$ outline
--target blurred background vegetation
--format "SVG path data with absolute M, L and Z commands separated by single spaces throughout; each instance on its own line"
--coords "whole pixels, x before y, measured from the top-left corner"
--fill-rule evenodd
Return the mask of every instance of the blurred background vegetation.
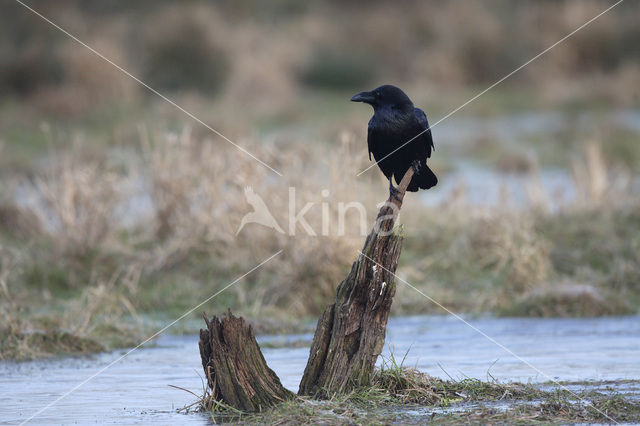
M 281 179 L 16 2 L 6 4 L 0 17 L 0 267 L 1 357 L 23 358 L 131 344 L 162 321 L 176 317 L 282 247 L 284 254 L 202 308 L 216 313 L 229 306 L 253 319 L 264 329 L 298 325 L 327 305 L 364 239 L 356 232 L 319 238 L 277 235 L 256 225 L 235 236 L 241 217 L 250 210 L 242 193 L 250 185 L 267 202 L 286 229 L 288 186 L 297 186 L 298 204 L 325 201 L 320 190 L 330 189 L 331 214 L 336 214 L 338 201 L 359 201 L 367 205 L 370 222 L 387 189 L 376 168 L 358 178 L 354 175 L 368 165 L 365 141 L 369 109 L 347 102 L 353 93 L 387 83 L 401 86 L 434 122 L 613 4 L 596 0 L 363 2 L 359 1 L 135 1 L 62 0 L 54 2 L 32 1 L 27 4 L 283 173 Z M 623 3 L 433 129 L 436 148 L 433 165 L 442 182 L 436 190 L 410 199 L 403 210 L 406 240 L 399 273 L 444 304 L 459 312 L 541 316 L 606 315 L 637 312 L 640 301 L 640 2 Z M 394 313 L 441 313 L 400 285 Z M 356 214 L 348 216 L 347 229 L 359 230 Z

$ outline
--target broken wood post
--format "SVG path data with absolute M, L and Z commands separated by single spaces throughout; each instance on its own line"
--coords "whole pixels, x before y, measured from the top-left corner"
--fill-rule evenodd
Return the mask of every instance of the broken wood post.
M 291 398 L 295 395 L 284 387 L 275 373 L 268 367 L 257 343 L 251 327 L 245 323 L 243 318 L 233 316 L 229 309 L 227 316 L 221 319 L 215 316 L 210 321 L 204 313 L 207 330 L 200 330 L 200 338 L 199 345 L 202 363 L 208 388 L 216 401 L 220 401 L 241 411 L 248 412 L 257 412 Z
M 368 236 L 361 253 L 352 266 L 350 273 L 338 287 L 334 304 L 326 308 L 319 320 L 310 350 L 310 354 L 299 389 L 299 395 L 322 396 L 346 392 L 356 387 L 370 384 L 377 358 L 383 349 L 387 322 L 395 289 L 394 275 L 402 245 L 402 235 L 393 229 L 404 195 L 414 173 L 413 169 L 409 168 L 399 186 L 398 200 L 390 196 L 388 202 L 379 211 L 374 228 Z

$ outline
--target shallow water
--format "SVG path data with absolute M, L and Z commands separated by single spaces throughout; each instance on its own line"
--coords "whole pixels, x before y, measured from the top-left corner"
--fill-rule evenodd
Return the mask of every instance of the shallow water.
M 578 194 L 572 175 L 569 171 L 557 168 L 542 169 L 534 176 L 524 173 L 508 173 L 460 161 L 455 170 L 439 181 L 438 185 L 431 190 L 418 193 L 425 205 L 436 207 L 455 196 L 462 196 L 471 205 L 488 207 L 495 206 L 505 206 L 515 209 L 530 208 L 532 204 L 541 203 L 546 207 L 555 210 L 568 203 L 575 201 Z
M 459 320 L 452 317 L 417 316 L 392 318 L 389 324 L 385 352 L 388 358 L 391 347 L 400 359 L 408 352 L 404 365 L 414 366 L 432 375 L 445 378 L 449 375 L 455 378 L 472 377 L 486 380 L 488 374 L 501 381 L 544 382 L 550 380 L 640 380 L 640 316 L 591 319 L 501 319 L 490 318 L 466 319 L 473 325 L 535 367 L 527 365 Z M 196 336 L 161 336 L 154 345 L 135 351 L 33 419 L 32 424 L 143 423 L 167 424 L 184 423 L 208 424 L 207 416 L 199 414 L 176 414 L 176 409 L 194 401 L 194 396 L 168 386 L 175 385 L 200 393 L 202 389 L 200 362 Z M 122 355 L 124 350 L 89 357 L 56 359 L 23 363 L 0 363 L 0 424 L 19 424 Z M 308 348 L 264 348 L 264 355 L 270 367 L 275 370 L 285 386 L 296 392 L 308 355 Z M 312 339 L 310 334 L 284 336 L 264 336 L 258 340 L 282 343 Z

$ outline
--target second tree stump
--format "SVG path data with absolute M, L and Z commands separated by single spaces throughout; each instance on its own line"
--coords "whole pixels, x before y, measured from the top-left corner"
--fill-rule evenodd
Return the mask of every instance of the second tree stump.
M 199 345 L 202 363 L 208 386 L 214 399 L 222 402 L 244 412 L 257 412 L 281 402 L 293 398 L 294 394 L 282 386 L 278 377 L 267 365 L 257 343 L 251 327 L 240 317 L 234 317 L 230 310 L 225 318 L 214 317 L 210 321 L 205 314 L 204 318 L 207 326 L 207 330 L 200 330 L 200 338 Z

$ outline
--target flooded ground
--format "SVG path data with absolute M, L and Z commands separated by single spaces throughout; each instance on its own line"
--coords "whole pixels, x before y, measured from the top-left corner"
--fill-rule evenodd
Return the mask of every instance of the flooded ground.
M 406 357 L 405 364 L 442 378 L 477 378 L 485 380 L 490 375 L 500 381 L 545 382 L 550 380 L 567 381 L 611 381 L 612 389 L 628 394 L 636 401 L 639 395 L 640 365 L 640 316 L 590 319 L 499 319 L 491 318 L 467 319 L 470 323 L 534 366 L 530 367 L 454 317 L 416 316 L 390 319 L 385 356 L 393 349 L 397 358 Z M 194 401 L 195 397 L 168 385 L 184 387 L 198 394 L 202 392 L 201 369 L 196 336 L 165 336 L 160 337 L 153 346 L 137 350 L 38 415 L 32 424 L 145 423 L 165 424 L 186 423 L 206 424 L 210 421 L 204 414 L 176 414 L 176 409 Z M 86 357 L 0 364 L 0 424 L 19 424 L 122 355 L 126 350 Z M 262 336 L 259 341 L 278 348 L 264 348 L 264 354 L 269 365 L 291 391 L 296 391 L 308 356 L 308 348 L 299 346 L 313 337 L 309 334 L 281 336 Z

